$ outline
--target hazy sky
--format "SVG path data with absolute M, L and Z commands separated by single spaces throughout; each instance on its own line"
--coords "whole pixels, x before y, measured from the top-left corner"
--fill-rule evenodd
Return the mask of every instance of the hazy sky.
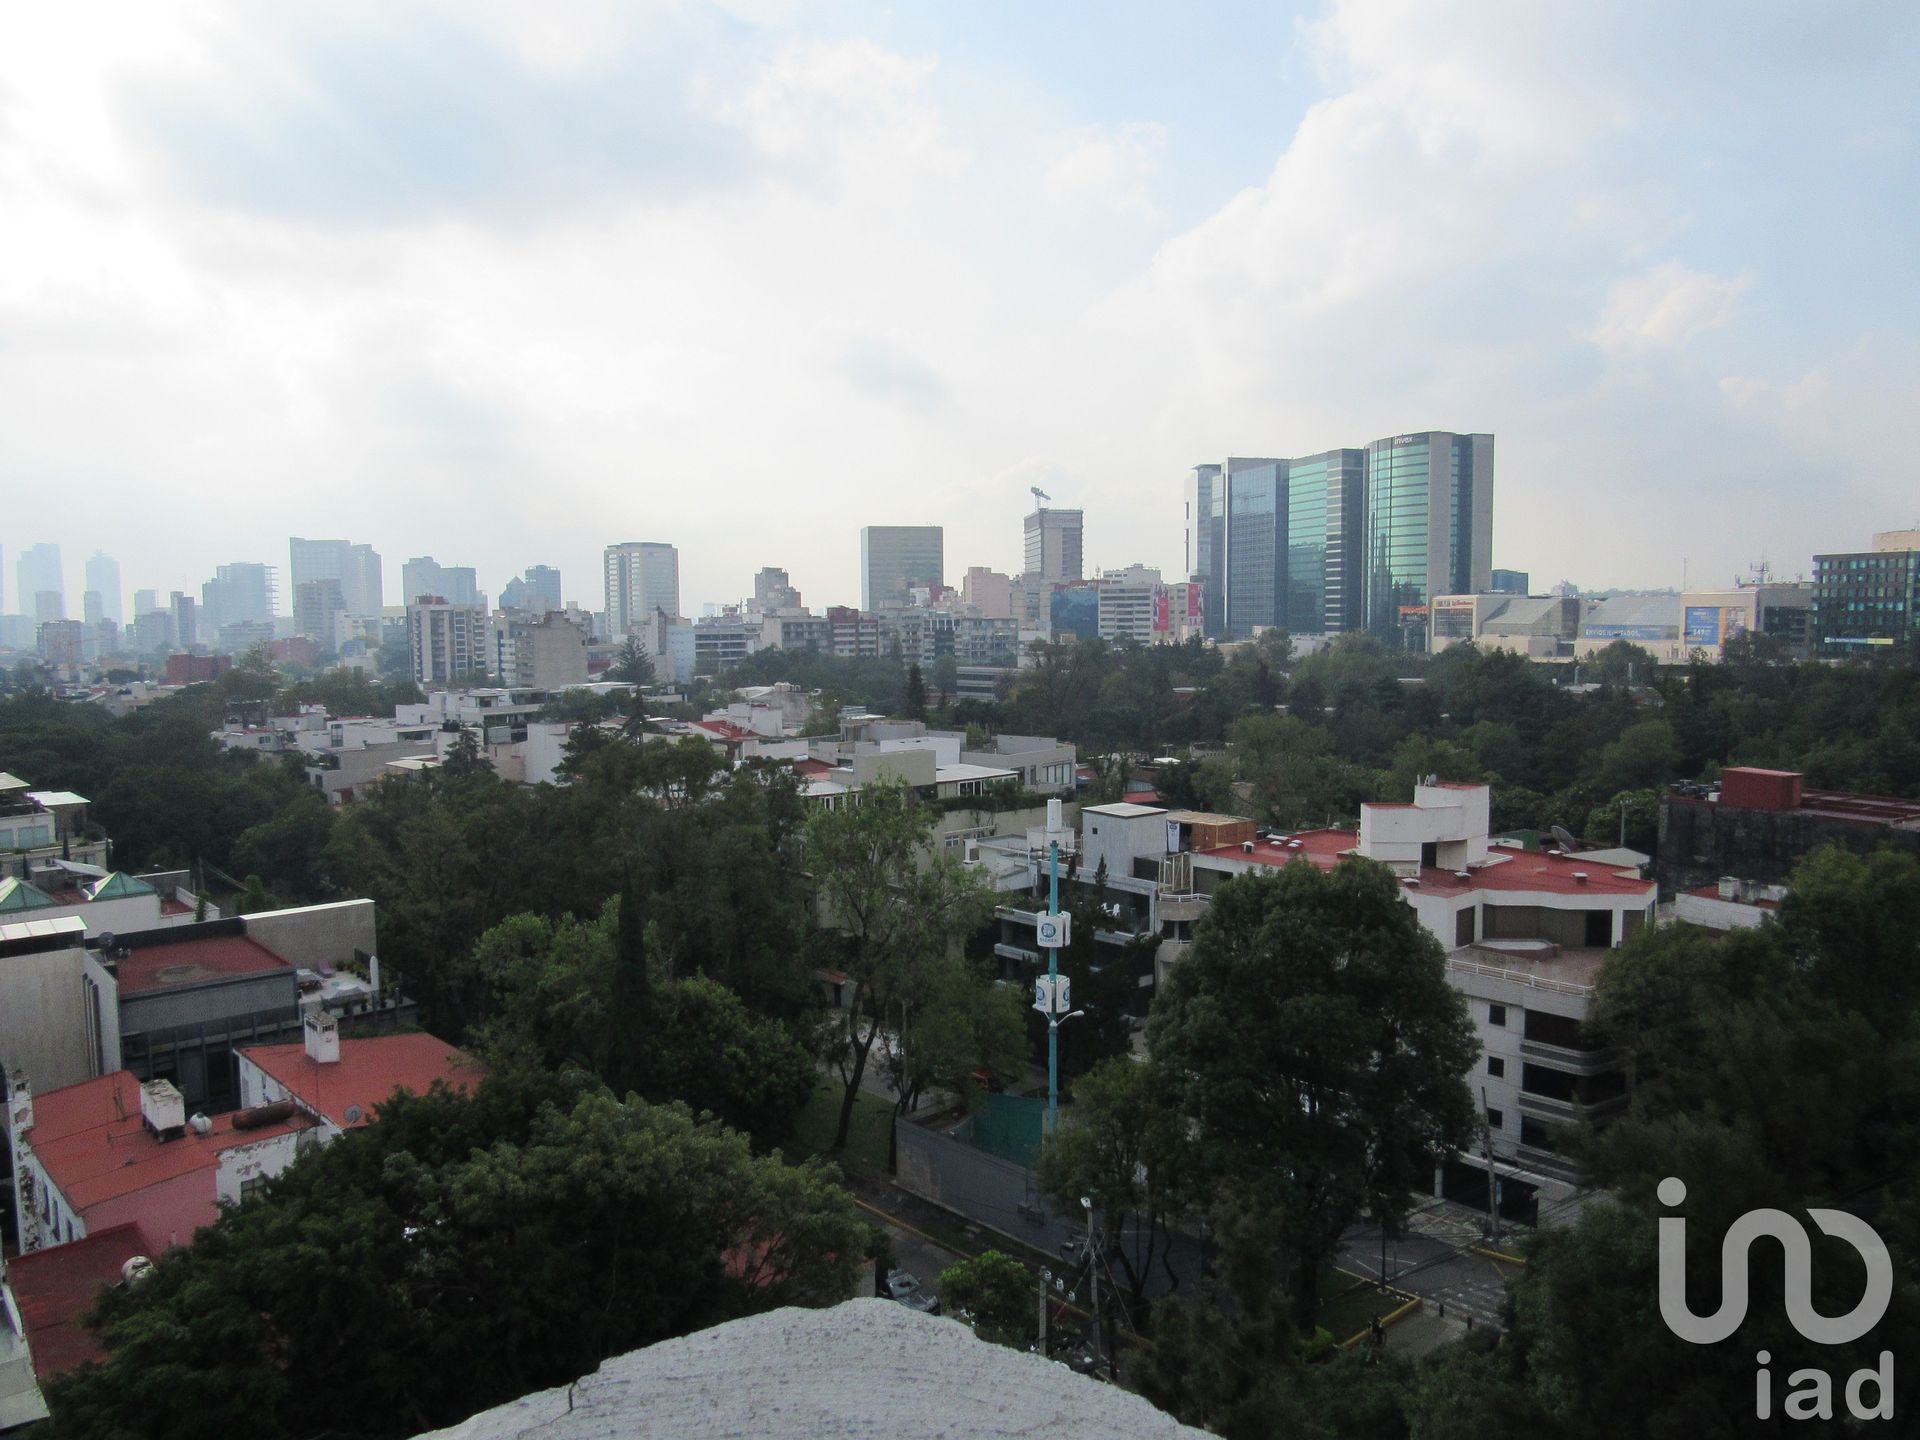
M 1112 3 L 702 4 L 165 4 L 16 6 L 0 25 L 0 541 L 10 610 L 15 557 L 34 540 L 63 544 L 72 614 L 94 545 L 120 557 L 126 587 L 192 588 L 229 560 L 287 561 L 287 534 L 370 540 L 385 555 L 390 600 L 408 555 L 476 565 L 490 593 L 531 562 L 560 565 L 568 597 L 600 606 L 599 548 L 625 538 L 678 543 L 686 605 L 740 597 L 759 565 L 786 565 L 811 604 L 855 602 L 862 523 L 944 523 L 950 582 L 971 562 L 1015 570 L 1030 484 L 1085 510 L 1089 564 L 1181 566 L 1183 473 L 1224 454 L 1298 454 L 1427 427 L 1496 433 L 1495 563 L 1599 585 L 1721 581 L 1762 554 L 1787 573 L 1920 516 L 1915 450 L 1898 416 L 1920 412 L 1915 233 L 1918 7 L 1883 3 L 1338 3 L 1310 8 Z

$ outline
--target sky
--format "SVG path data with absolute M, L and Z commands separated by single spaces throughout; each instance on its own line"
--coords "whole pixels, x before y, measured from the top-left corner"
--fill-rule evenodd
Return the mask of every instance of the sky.
M 782 565 L 812 605 L 857 602 L 861 525 L 942 523 L 950 584 L 972 563 L 1017 571 L 1029 486 L 1085 510 L 1088 565 L 1183 567 L 1183 480 L 1194 464 L 1232 454 L 1298 455 L 1428 428 L 1496 435 L 1494 564 L 1593 587 L 1725 583 L 1763 557 L 1782 575 L 1920 519 L 1914 452 L 1898 416 L 1920 409 L 1920 288 L 1915 282 L 1918 7 L 1871 4 L 1338 0 L 1311 6 L 729 1 L 714 3 L 140 3 L 25 6 L 0 31 L 0 603 L 14 609 L 14 558 L 38 540 L 62 545 L 72 614 L 92 549 L 118 557 L 125 586 L 193 591 L 225 561 L 287 564 L 286 536 L 346 537 L 382 551 L 390 601 L 408 556 L 472 565 L 492 595 L 529 564 L 559 565 L 567 597 L 601 606 L 600 549 L 622 539 L 678 545 L 684 610 L 749 595 L 757 568 Z

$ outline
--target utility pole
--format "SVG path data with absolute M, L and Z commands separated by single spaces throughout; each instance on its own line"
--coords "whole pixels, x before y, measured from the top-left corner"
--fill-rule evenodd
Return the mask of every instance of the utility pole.
M 1487 1222 L 1489 1238 L 1497 1241 L 1500 1237 L 1496 1198 L 1497 1178 L 1495 1173 L 1490 1124 L 1487 1115 L 1486 1088 L 1482 1086 L 1482 1110 L 1480 1118 L 1480 1129 L 1487 1170 Z
M 1068 1014 L 1070 999 L 1058 969 L 1059 950 L 1062 944 L 1070 944 L 1070 922 L 1059 910 L 1058 870 L 1061 840 L 1067 833 L 1061 819 L 1061 801 L 1048 800 L 1049 897 L 1047 914 L 1037 918 L 1038 937 L 1048 952 L 1048 971 L 1046 981 L 1038 983 L 1035 1008 L 1046 1016 L 1048 1024 L 1048 1104 L 1045 1129 L 1049 1136 L 1058 1130 L 1058 1031 L 1060 1023 L 1078 1013 Z
M 1096 1357 L 1106 1360 L 1111 1379 L 1114 1369 L 1110 1347 L 1106 1345 L 1101 1312 L 1099 1274 L 1099 1258 L 1096 1245 L 1091 1197 L 1082 1196 L 1081 1203 L 1087 1214 L 1087 1226 L 1086 1256 L 1089 1281 L 1092 1291 L 1092 1311 Z

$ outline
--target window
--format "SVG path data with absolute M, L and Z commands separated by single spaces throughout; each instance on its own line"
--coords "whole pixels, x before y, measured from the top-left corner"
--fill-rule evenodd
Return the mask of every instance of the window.
M 1490 1108 L 1486 1110 L 1486 1122 L 1489 1130 L 1495 1132 L 1502 1132 L 1504 1128 L 1504 1114 L 1501 1110 Z
M 1505 1027 L 1507 1023 L 1507 1008 L 1504 1004 L 1490 1003 L 1488 1009 L 1488 1023 L 1492 1026 Z
M 241 1201 L 244 1203 L 254 1197 L 267 1183 L 267 1176 L 257 1176 L 242 1181 L 240 1188 Z
M 1494 1078 L 1503 1078 L 1505 1073 L 1504 1058 L 1489 1056 L 1487 1060 L 1487 1074 Z

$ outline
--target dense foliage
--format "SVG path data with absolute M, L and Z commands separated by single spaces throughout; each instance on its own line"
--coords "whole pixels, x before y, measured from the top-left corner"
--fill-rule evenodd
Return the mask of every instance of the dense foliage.
M 160 1263 L 137 1287 L 106 1291 L 101 1316 L 110 1358 L 61 1380 L 53 1390 L 54 1435 L 82 1440 L 198 1440 L 206 1435 L 400 1437 L 445 1425 L 492 1405 L 576 1378 L 612 1355 L 741 1315 L 791 1304 L 828 1305 L 848 1295 L 869 1229 L 825 1170 L 753 1159 L 743 1138 L 675 1109 L 623 1102 L 577 1073 L 490 1080 L 472 1100 L 444 1092 L 394 1099 L 374 1124 L 314 1153 Z

